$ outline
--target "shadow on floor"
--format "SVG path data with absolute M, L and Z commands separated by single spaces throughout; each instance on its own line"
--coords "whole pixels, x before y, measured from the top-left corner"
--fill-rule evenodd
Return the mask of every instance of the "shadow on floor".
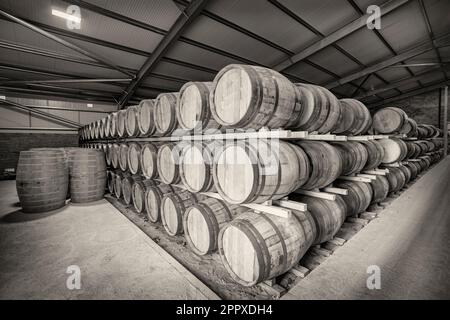
M 20 209 L 7 214 L 0 219 L 0 224 L 3 224 L 18 223 L 37 220 L 52 216 L 56 214 L 61 212 L 64 208 L 64 207 L 59 209 L 48 212 L 40 213 L 25 213 Z

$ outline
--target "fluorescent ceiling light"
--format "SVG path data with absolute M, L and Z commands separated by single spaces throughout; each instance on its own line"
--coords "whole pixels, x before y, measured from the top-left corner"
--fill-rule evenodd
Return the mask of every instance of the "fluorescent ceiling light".
M 93 104 L 89 104 L 88 102 L 87 107 L 92 108 L 93 106 Z
M 67 20 L 76 22 L 77 23 L 81 23 L 81 17 L 79 17 L 62 12 L 58 10 L 52 9 L 52 15 L 54 15 L 63 18 Z

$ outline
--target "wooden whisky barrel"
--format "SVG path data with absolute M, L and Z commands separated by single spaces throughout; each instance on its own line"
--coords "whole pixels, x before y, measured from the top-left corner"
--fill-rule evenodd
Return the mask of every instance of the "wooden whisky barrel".
M 178 143 L 166 143 L 161 146 L 158 150 L 157 157 L 157 168 L 159 177 L 164 183 L 169 184 L 177 184 L 181 182 L 181 178 L 179 173 L 180 159 L 180 154 L 184 144 Z
M 113 143 L 111 149 L 111 162 L 112 166 L 114 169 L 118 169 L 119 167 L 119 159 L 120 149 L 120 145 L 116 143 Z
M 135 180 L 132 186 L 131 192 L 132 198 L 132 202 L 136 212 L 140 213 L 144 211 L 145 209 L 145 196 L 146 192 L 149 187 L 153 187 L 157 185 L 155 181 L 153 180 L 148 179 L 146 180 Z
M 313 245 L 316 245 L 331 240 L 338 231 L 345 220 L 347 215 L 347 206 L 341 195 L 336 195 L 336 200 L 334 201 L 318 198 L 296 194 L 292 194 L 291 198 L 307 204 L 308 210 L 311 214 L 317 230 Z
M 215 156 L 214 155 L 219 153 L 223 147 L 222 141 L 214 140 L 213 141 L 201 142 L 194 142 L 185 146 L 182 151 L 180 157 L 180 164 L 179 168 L 180 172 L 181 180 L 186 188 L 190 191 L 195 193 L 198 192 L 204 192 L 208 191 L 215 192 L 213 177 L 213 165 Z
M 128 144 L 127 162 L 127 166 L 131 174 L 140 174 L 141 172 L 141 161 L 140 163 L 141 153 L 142 149 L 140 144 L 136 142 L 132 142 Z
M 119 110 L 117 114 L 117 127 L 118 137 L 122 138 L 127 137 L 126 124 L 126 110 Z
M 367 133 L 372 124 L 372 118 L 368 109 L 364 104 L 359 101 L 355 99 L 341 99 L 339 101 L 343 110 L 342 113 L 343 115 L 339 123 L 337 129 L 333 132 L 342 134 L 353 135 L 358 135 L 362 134 Z
M 333 93 L 327 89 L 318 85 L 316 88 L 324 94 L 326 98 L 325 100 L 328 105 L 329 110 L 325 121 L 322 126 L 317 129 L 318 132 L 323 133 L 334 132 L 338 125 L 338 123 L 342 116 L 341 115 L 342 112 L 340 102 Z
M 188 191 L 184 190 L 180 190 L 178 193 L 165 194 L 161 202 L 161 220 L 164 227 L 167 233 L 172 236 L 178 235 L 183 233 L 183 216 L 187 208 L 188 208 L 195 204 L 197 200 L 194 194 Z
M 218 247 L 218 235 L 221 228 L 234 218 L 234 216 L 249 209 L 240 206 L 227 204 L 223 201 L 213 198 L 207 198 L 202 200 L 187 209 L 183 217 L 183 228 L 186 241 L 191 250 L 198 255 L 205 255 L 216 251 Z
M 343 160 L 340 153 L 336 148 L 325 142 L 315 141 L 299 141 L 295 143 L 300 146 L 307 156 L 310 166 L 309 174 L 307 180 L 301 187 L 302 189 L 309 190 L 317 188 L 322 188 L 327 186 L 341 175 L 343 166 Z
M 112 113 L 108 116 L 109 118 L 110 133 L 110 137 L 118 137 L 118 125 L 117 127 L 118 119 L 118 112 L 113 112 L 115 113 Z
M 156 222 L 160 221 L 161 213 L 161 208 L 162 198 L 167 194 L 174 193 L 174 189 L 169 185 L 163 184 L 159 184 L 159 185 L 152 187 L 147 188 L 145 192 L 144 202 L 147 216 L 150 222 L 156 223 Z
M 387 180 L 388 178 L 389 186 L 389 192 L 396 192 L 400 190 L 404 187 L 406 180 L 406 178 L 404 174 L 399 168 L 395 167 L 391 167 L 390 166 L 389 171 L 386 175 Z
M 34 213 L 45 212 L 61 208 L 65 205 L 66 198 L 68 191 L 69 176 L 68 171 L 68 166 L 64 151 L 60 149 L 48 149 L 46 150 L 41 150 L 21 151 L 19 157 L 17 168 L 16 185 L 17 193 L 22 207 L 22 211 L 26 213 Z
M 419 172 L 419 168 L 415 165 L 414 164 L 409 162 L 410 163 L 406 163 L 405 166 L 410 172 L 411 178 L 411 180 L 413 180 L 418 176 Z
M 295 87 L 286 77 L 275 71 L 264 67 L 245 65 L 232 64 L 225 67 L 219 71 L 214 80 L 214 85 L 212 89 L 210 97 L 211 112 L 215 120 L 222 126 L 231 128 L 248 128 L 259 129 L 263 127 L 272 128 L 281 128 L 286 126 L 293 118 L 297 118 L 301 110 L 301 106 L 297 94 Z
M 417 124 L 415 120 L 411 118 L 407 118 L 400 130 L 399 132 L 405 134 L 409 137 L 417 137 L 418 133 L 418 129 Z
M 383 201 L 387 196 L 389 192 L 389 184 L 388 179 L 384 176 L 377 176 L 376 180 L 371 180 L 370 185 L 371 183 L 372 191 L 372 198 L 371 203 L 378 203 Z
M 107 166 L 111 166 L 112 164 L 112 155 L 113 149 L 112 151 L 113 145 L 112 143 L 107 143 L 105 149 L 105 157 Z
M 361 171 L 365 166 L 367 162 L 368 158 L 368 152 L 366 148 L 360 143 L 355 141 L 346 141 L 344 142 L 332 142 L 331 145 L 337 149 L 340 153 L 342 160 L 342 175 L 349 175 L 361 172 Z
M 140 135 L 140 132 L 138 124 L 139 110 L 139 106 L 137 105 L 133 105 L 135 106 L 129 106 L 126 110 L 125 129 L 126 127 L 127 136 L 132 137 L 136 137 Z
M 114 190 L 114 194 L 117 199 L 120 199 L 122 196 L 122 180 L 128 176 L 130 174 L 119 171 L 116 171 L 115 173 Z
M 315 224 L 311 215 L 308 211 L 302 212 L 293 210 L 290 218 L 283 218 L 273 215 L 267 215 L 252 211 L 248 211 L 238 215 L 229 223 L 220 230 L 218 243 L 220 255 L 224 266 L 234 281 L 245 286 L 252 286 L 263 281 L 274 278 L 284 273 L 296 265 L 310 247 L 316 237 L 316 231 Z
M 108 171 L 107 174 L 107 182 L 108 190 L 111 195 L 114 195 L 114 189 L 115 179 L 115 175 L 114 171 Z
M 124 143 L 126 142 L 120 144 L 119 151 L 118 160 L 120 169 L 123 171 L 127 171 L 128 167 L 128 148 L 129 150 L 128 143 Z
M 301 112 L 297 121 L 294 129 L 299 130 L 311 132 L 317 130 L 323 122 L 318 121 L 322 111 L 320 102 L 319 104 L 316 97 L 316 90 L 313 90 L 304 84 L 298 83 L 295 85 L 298 98 L 302 107 Z
M 405 185 L 408 184 L 411 179 L 411 172 L 403 165 L 401 165 L 397 168 L 400 169 L 402 171 L 405 177 Z
M 157 158 L 158 150 L 157 145 L 149 142 L 147 142 L 142 146 L 140 156 L 140 165 L 143 175 L 148 179 L 153 179 L 158 176 L 157 163 Z
M 161 136 L 166 136 L 171 135 L 178 125 L 176 114 L 176 106 L 179 93 L 162 93 L 157 96 L 155 101 L 154 112 L 154 120 L 157 134 Z
M 132 202 L 132 188 L 134 184 L 143 180 L 145 180 L 139 175 L 126 175 L 122 180 L 122 194 L 124 202 L 126 205 L 130 205 Z
M 361 141 L 360 143 L 366 148 L 368 156 L 367 161 L 364 167 L 363 166 L 363 170 L 372 170 L 378 167 L 382 162 L 384 155 L 384 150 L 377 140 L 370 140 L 368 141 Z
M 183 129 L 189 132 L 197 132 L 197 134 L 201 134 L 204 130 L 211 129 L 217 129 L 221 127 L 214 119 L 211 114 L 210 103 L 209 98 L 211 90 L 213 86 L 213 82 L 189 82 L 181 87 L 176 107 L 176 113 L 179 125 Z
M 105 138 L 106 128 L 106 121 L 107 119 L 105 118 L 103 118 L 99 120 L 99 137 L 100 139 L 104 139 Z
M 70 188 L 71 202 L 76 203 L 86 203 L 103 199 L 105 190 L 107 178 L 106 165 L 105 157 L 103 152 L 99 150 L 76 148 L 72 148 L 67 151 L 68 155 L 70 180 Z
M 236 204 L 245 203 L 260 203 L 272 199 L 279 199 L 299 188 L 309 178 L 309 164 L 306 155 L 300 147 L 281 140 L 273 143 L 261 140 L 257 141 L 241 141 L 227 143 L 217 156 L 213 166 L 213 172 L 214 184 L 217 191 L 227 202 Z
M 373 119 L 373 127 L 377 133 L 386 134 L 399 132 L 408 118 L 405 112 L 398 108 L 392 107 L 388 107 L 379 110 L 374 114 Z
M 347 208 L 346 216 L 353 216 L 363 212 L 368 208 L 370 204 L 372 199 L 372 195 L 373 191 L 370 184 L 364 182 L 350 181 L 337 181 L 332 184 L 337 187 L 345 189 L 348 191 L 348 195 L 342 197 L 346 204 Z
M 153 99 L 147 99 L 141 101 L 138 108 L 138 114 L 137 118 L 138 122 L 138 126 L 141 136 L 146 137 L 154 135 L 156 130 L 154 118 L 154 114 L 155 100 Z
M 391 138 L 387 139 L 383 139 L 377 140 L 384 150 L 384 156 L 381 163 L 391 163 L 401 161 L 405 158 L 408 152 L 406 144 L 402 140 L 395 138 Z

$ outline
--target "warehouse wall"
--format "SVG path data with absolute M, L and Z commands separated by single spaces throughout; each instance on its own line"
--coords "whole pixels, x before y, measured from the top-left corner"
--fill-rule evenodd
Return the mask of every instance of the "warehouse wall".
M 389 104 L 391 106 L 395 106 L 400 107 L 406 111 L 408 115 L 412 117 L 419 123 L 429 124 L 433 125 L 438 126 L 439 120 L 439 90 L 435 90 L 430 92 L 408 98 L 394 102 Z
M 53 120 L 8 106 L 0 105 L 0 180 L 10 176 L 9 171 L 16 168 L 20 152 L 35 147 L 53 147 L 74 146 L 78 146 L 78 132 L 75 130 L 69 131 L 67 126 L 60 122 Z M 30 106 L 53 107 L 62 107 L 74 110 L 57 110 L 36 108 L 41 111 L 59 116 L 82 124 L 86 124 L 106 116 L 108 112 L 116 110 L 116 105 L 97 104 L 93 103 L 92 108 L 88 107 L 86 103 L 64 101 L 6 97 L 7 100 Z M 45 130 L 45 128 L 50 128 L 54 130 Z

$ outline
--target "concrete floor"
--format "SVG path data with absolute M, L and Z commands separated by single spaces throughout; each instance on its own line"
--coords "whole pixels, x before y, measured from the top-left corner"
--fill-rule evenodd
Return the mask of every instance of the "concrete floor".
M 84 206 L 70 204 L 63 209 L 46 214 L 22 214 L 15 189 L 15 181 L 0 181 L 0 299 L 218 299 L 217 295 L 196 278 L 105 200 Z M 68 277 L 67 268 L 72 265 L 79 266 L 81 273 L 81 289 L 69 290 L 66 285 Z
M 450 157 L 446 158 L 423 176 L 381 213 L 379 217 L 371 222 L 302 280 L 285 295 L 283 299 L 450 299 Z M 369 290 L 366 285 L 368 275 L 367 268 L 371 265 L 379 265 L 381 278 L 381 289 Z

